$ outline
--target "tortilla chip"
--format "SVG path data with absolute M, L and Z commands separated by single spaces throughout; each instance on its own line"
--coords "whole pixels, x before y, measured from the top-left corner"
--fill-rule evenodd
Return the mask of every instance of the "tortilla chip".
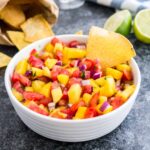
M 3 67 L 7 66 L 9 62 L 11 59 L 12 58 L 0 52 L 0 68 Z
M 83 31 L 81 30 L 79 30 L 79 31 L 74 34 L 80 35 L 83 35 Z
M 29 42 L 33 42 L 40 39 L 54 35 L 53 31 L 52 31 L 51 27 L 42 15 L 37 15 L 32 18 L 29 18 L 26 22 L 21 25 L 21 27 L 23 31 L 25 34 L 25 40 Z
M 30 43 L 25 41 L 24 38 L 24 33 L 23 32 L 15 31 L 7 31 L 8 36 L 14 45 L 20 50 L 30 44 Z
M 0 19 L 1 19 L 6 23 L 11 26 L 18 29 L 20 28 L 20 24 L 22 24 L 25 20 L 25 15 L 21 8 L 19 8 L 21 7 L 17 5 L 13 5 L 9 4 L 5 6 L 0 12 Z
M 93 26 L 90 30 L 87 45 L 87 57 L 92 59 L 99 58 L 102 66 L 102 68 L 111 67 L 115 66 L 121 63 L 123 63 L 129 60 L 136 55 L 133 46 L 128 39 L 127 39 L 123 36 L 117 33 L 107 31 L 107 30 L 97 27 Z

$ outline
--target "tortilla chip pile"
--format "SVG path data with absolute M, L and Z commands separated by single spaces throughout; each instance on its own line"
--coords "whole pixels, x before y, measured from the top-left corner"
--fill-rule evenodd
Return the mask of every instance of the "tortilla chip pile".
M 34 5 L 33 0 L 23 0 L 25 1 L 19 0 L 10 0 L 6 6 L 0 11 L 0 24 L 2 21 L 2 25 L 0 26 L 2 29 L 4 25 L 6 29 L 5 30 L 6 36 L 8 36 L 11 41 L 19 50 L 23 48 L 29 44 L 37 40 L 50 36 L 54 35 L 53 31 L 52 30 L 52 25 L 49 24 L 47 20 L 43 14 L 41 14 L 40 9 L 44 6 L 37 6 L 40 8 L 36 10 L 29 8 L 26 4 L 32 3 L 29 5 Z

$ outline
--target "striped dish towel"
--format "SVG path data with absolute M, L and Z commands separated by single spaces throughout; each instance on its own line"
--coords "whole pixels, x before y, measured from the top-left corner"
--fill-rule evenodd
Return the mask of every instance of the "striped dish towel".
M 142 9 L 149 8 L 150 8 L 150 0 L 86 0 L 89 1 L 94 2 L 98 4 L 103 5 L 114 8 L 119 9 L 127 9 L 133 12 L 137 12 Z

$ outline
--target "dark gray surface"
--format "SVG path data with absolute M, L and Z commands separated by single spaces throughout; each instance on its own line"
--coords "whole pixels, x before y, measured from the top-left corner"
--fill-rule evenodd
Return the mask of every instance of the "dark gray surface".
M 150 150 L 150 90 L 150 45 L 146 45 L 136 40 L 135 36 L 131 34 L 129 38 L 134 46 L 136 50 L 137 54 L 136 60 L 140 68 L 142 76 L 142 82 L 140 92 L 137 98 L 132 110 L 122 124 L 115 130 L 111 133 L 101 138 L 91 141 L 80 143 L 64 143 L 51 140 L 43 137 L 35 133 L 25 126 L 19 118 L 13 108 L 10 102 L 5 89 L 4 84 L 4 76 L 5 68 L 0 69 L 0 128 L 0 150 L 79 150 L 109 150 Z M 80 8 L 75 10 L 65 11 L 61 11 L 58 23 L 55 27 L 55 32 L 58 34 L 73 33 L 81 29 L 83 29 L 86 34 L 88 33 L 88 29 L 93 25 L 102 26 L 105 21 L 115 10 L 89 3 Z M 15 48 L 9 47 L 4 47 L 0 46 L 0 50 L 12 56 L 17 52 Z

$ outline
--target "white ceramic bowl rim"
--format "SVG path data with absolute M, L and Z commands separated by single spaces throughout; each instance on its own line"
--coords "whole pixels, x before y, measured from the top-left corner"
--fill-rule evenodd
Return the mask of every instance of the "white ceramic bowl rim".
M 13 58 L 11 60 L 5 72 L 5 86 L 9 96 L 10 96 L 15 103 L 17 105 L 22 109 L 23 109 L 29 113 L 33 114 L 32 115 L 41 119 L 44 119 L 48 121 L 52 121 L 60 123 L 80 123 L 91 122 L 95 121 L 99 119 L 103 119 L 111 117 L 114 113 L 116 113 L 121 109 L 127 105 L 137 93 L 139 90 L 141 81 L 141 77 L 139 69 L 137 64 L 133 58 L 131 60 L 134 64 L 137 71 L 137 76 L 138 82 L 136 86 L 136 88 L 134 92 L 126 102 L 118 108 L 107 114 L 100 116 L 99 116 L 92 118 L 84 119 L 80 120 L 76 120 L 60 119 L 54 118 L 40 114 L 37 113 L 24 106 L 23 104 L 19 102 L 13 94 L 11 88 L 10 84 L 9 86 L 10 77 L 10 73 L 9 71 L 11 67 L 12 69 L 12 64 L 14 63 L 17 58 L 19 54 L 19 53 L 23 53 L 27 50 L 29 46 L 34 45 L 35 45 L 39 42 L 45 41 L 45 39 L 49 39 L 50 40 L 54 37 L 49 37 L 35 42 L 22 49 L 22 50 L 15 54 Z M 64 37 L 62 38 L 69 37 L 75 38 L 80 37 L 86 38 L 89 36 L 85 35 L 79 35 L 65 34 L 67 35 L 63 35 L 55 36 L 56 37 Z

